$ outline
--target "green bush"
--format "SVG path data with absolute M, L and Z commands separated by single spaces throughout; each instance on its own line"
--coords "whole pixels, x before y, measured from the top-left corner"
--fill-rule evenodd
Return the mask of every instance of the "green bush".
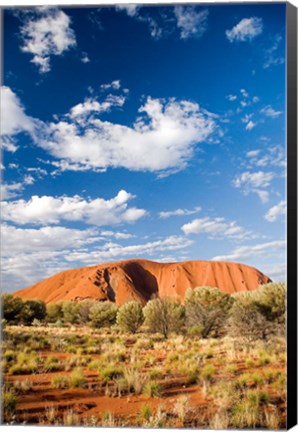
M 74 324 L 78 323 L 78 309 L 79 307 L 77 302 L 73 301 L 63 301 L 62 303 L 63 321 L 67 323 Z
M 117 323 L 122 330 L 131 333 L 136 333 L 143 323 L 144 319 L 142 308 L 139 302 L 134 301 L 130 301 L 122 305 L 119 309 L 117 315 Z
M 34 320 L 38 320 L 41 321 L 45 319 L 46 313 L 46 306 L 44 302 L 40 300 L 26 300 L 23 302 L 23 306 L 19 315 L 19 318 L 21 322 L 27 325 L 31 325 Z
M 217 288 L 205 287 L 198 287 L 194 289 L 187 289 L 185 297 L 186 323 L 190 333 L 199 332 L 204 339 L 211 336 L 216 337 L 222 334 L 224 325 L 228 315 L 228 313 L 234 301 L 234 299 L 229 295 L 224 293 Z
M 14 295 L 8 294 L 3 294 L 1 299 L 2 303 L 3 318 L 5 319 L 7 323 L 11 324 L 18 323 L 19 321 L 20 314 L 23 306 L 23 302 L 21 298 L 13 296 Z
M 100 302 L 91 307 L 90 312 L 90 323 L 92 327 L 98 328 L 105 327 L 109 327 L 116 323 L 117 310 L 117 306 L 113 303 L 106 301 L 104 302 Z
M 46 321 L 49 323 L 56 323 L 63 320 L 63 314 L 62 303 L 55 303 L 53 304 L 47 304 L 46 307 Z
M 180 332 L 184 329 L 185 315 L 185 307 L 171 298 L 168 297 L 160 299 L 161 298 L 154 299 L 149 301 L 143 309 L 143 311 L 145 318 L 145 323 L 148 327 L 151 332 L 161 333 L 166 339 L 171 332 Z
M 93 306 L 95 306 L 99 303 L 96 300 L 92 299 L 84 299 L 78 303 L 78 311 L 77 309 L 78 317 L 78 322 L 81 324 L 87 324 L 90 320 L 90 312 Z

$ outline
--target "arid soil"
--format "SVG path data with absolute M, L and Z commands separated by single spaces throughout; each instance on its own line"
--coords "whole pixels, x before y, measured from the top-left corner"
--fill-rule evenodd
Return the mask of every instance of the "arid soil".
M 122 304 L 130 300 L 137 300 L 144 304 L 155 295 L 162 297 L 168 296 L 175 297 L 183 301 L 187 289 L 202 286 L 216 287 L 226 293 L 232 294 L 238 291 L 250 291 L 255 289 L 260 285 L 271 281 L 268 277 L 256 269 L 242 264 L 211 261 L 194 261 L 167 263 L 159 263 L 147 260 L 135 259 L 64 271 L 42 281 L 32 286 L 13 293 L 23 299 L 40 299 L 47 303 L 53 303 L 64 300 L 78 300 L 86 298 L 92 298 L 98 300 L 107 300 L 114 301 L 118 304 Z
M 12 423 L 101 426 L 136 426 L 161 427 L 226 428 L 227 416 L 230 425 L 241 428 L 247 421 L 250 426 L 277 429 L 285 427 L 285 358 L 283 341 L 276 341 L 274 346 L 258 343 L 251 347 L 230 338 L 202 340 L 194 337 L 174 336 L 166 340 L 159 335 L 138 334 L 133 336 L 111 331 L 98 331 L 88 328 L 70 328 L 66 329 L 48 328 L 11 327 L 6 329 L 4 357 L 4 384 L 14 390 L 16 395 L 16 405 L 13 413 L 9 414 Z M 8 360 L 23 351 L 27 357 L 37 361 L 37 370 L 25 373 L 11 371 L 11 366 L 20 360 Z M 78 384 L 70 381 L 73 372 L 79 370 L 84 380 Z M 64 388 L 57 388 L 54 383 L 58 376 L 67 380 Z M 56 366 L 54 371 L 46 362 L 51 357 Z M 131 379 L 131 388 L 126 384 Z

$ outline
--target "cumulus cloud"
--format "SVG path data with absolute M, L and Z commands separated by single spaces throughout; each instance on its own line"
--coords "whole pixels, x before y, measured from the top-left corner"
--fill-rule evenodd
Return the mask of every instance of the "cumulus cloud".
M 255 245 L 243 246 L 235 248 L 231 253 L 231 254 L 219 256 L 215 256 L 212 260 L 219 261 L 235 261 L 241 262 L 249 258 L 263 255 L 268 256 L 269 252 L 275 253 L 276 251 L 285 250 L 286 244 L 285 240 L 278 240 L 276 241 L 268 242 L 260 244 Z
M 33 119 L 25 114 L 24 108 L 16 94 L 7 86 L 1 86 L 1 134 L 7 136 L 16 134 L 23 131 L 32 132 L 34 127 L 34 123 Z M 16 147 L 12 139 L 6 138 L 3 142 L 5 149 L 12 152 L 16 151 Z
M 181 229 L 186 235 L 193 234 L 206 234 L 213 238 L 218 238 L 243 239 L 249 237 L 251 237 L 252 233 L 237 225 L 235 221 L 230 222 L 225 220 L 224 218 L 218 217 L 213 219 L 208 217 L 203 218 L 199 218 L 195 219 L 189 223 L 183 225 Z
M 271 105 L 268 105 L 266 106 L 260 110 L 261 113 L 268 117 L 275 118 L 279 117 L 284 112 L 280 111 L 277 111 L 272 108 Z
M 250 41 L 263 32 L 263 26 L 262 19 L 257 17 L 252 17 L 250 18 L 244 18 L 236 25 L 230 30 L 226 30 L 226 36 L 230 42 L 239 41 Z
M 191 37 L 200 37 L 204 34 L 207 29 L 207 21 L 209 13 L 207 9 L 201 11 L 197 11 L 195 7 L 191 6 L 175 6 L 174 11 L 177 21 L 177 26 L 180 31 L 180 35 L 181 39 L 187 39 Z
M 236 176 L 232 183 L 236 188 L 240 188 L 244 195 L 247 195 L 252 192 L 258 195 L 262 202 L 268 201 L 269 193 L 263 189 L 270 186 L 272 181 L 275 176 L 274 172 L 263 172 L 265 171 L 251 172 L 247 171 L 237 176 Z
M 88 98 L 82 103 L 80 103 L 71 108 L 69 115 L 72 120 L 78 117 L 84 117 L 91 113 L 99 113 L 109 111 L 113 107 L 120 107 L 124 105 L 125 101 L 125 97 L 120 95 L 119 96 L 113 95 L 108 95 L 106 99 L 102 102 L 100 102 L 95 98 Z
M 2 283 L 6 292 L 30 285 L 63 270 L 77 266 L 91 265 L 127 257 L 133 258 L 142 256 L 149 257 L 161 255 L 165 252 L 183 250 L 191 245 L 193 241 L 181 236 L 171 236 L 140 244 L 122 245 L 111 241 L 107 241 L 107 237 L 123 240 L 133 237 L 126 233 L 107 231 L 99 232 L 96 228 L 83 230 L 66 228 L 60 226 L 35 228 L 17 228 L 3 223 L 2 228 L 3 245 L 1 266 L 2 274 Z
M 62 11 L 55 8 L 47 8 L 44 7 L 36 9 L 36 14 L 31 14 L 26 17 L 25 22 L 21 29 L 22 47 L 21 46 L 22 51 L 33 55 L 31 62 L 35 64 L 39 69 L 39 73 L 45 73 L 50 71 L 50 57 L 54 55 L 60 55 L 76 45 L 76 40 L 74 32 L 70 26 L 71 22 L 69 16 Z
M 2 237 L 3 241 L 1 269 L 2 273 L 2 281 L 5 291 L 11 291 L 18 288 L 23 288 L 49 276 L 59 271 L 65 270 L 69 267 L 67 263 L 64 259 L 70 251 L 79 249 L 85 246 L 89 246 L 99 240 L 97 231 L 90 229 L 85 230 L 71 229 L 59 226 L 55 227 L 44 227 L 36 229 L 25 229 L 3 224 L 1 228 Z
M 274 222 L 282 216 L 284 216 L 286 213 L 287 205 L 285 200 L 281 201 L 276 205 L 270 208 L 266 214 L 264 216 L 266 220 L 270 222 Z
M 155 171 L 160 172 L 178 170 L 185 168 L 189 159 L 194 155 L 195 148 L 198 143 L 206 141 L 215 130 L 216 126 L 213 115 L 200 108 L 198 104 L 187 101 L 153 99 L 149 97 L 143 106 L 139 107 L 139 116 L 132 127 L 100 120 L 97 110 L 97 105 L 78 105 L 74 112 L 57 122 L 48 123 L 40 132 L 36 143 L 46 150 L 54 157 L 79 166 L 87 166 L 94 169 L 118 168 L 120 167 L 135 171 Z M 80 116 L 78 122 L 75 114 L 92 110 L 92 114 L 85 120 Z
M 4 220 L 10 221 L 19 224 L 38 224 L 42 225 L 57 224 L 62 220 L 71 221 L 83 221 L 87 223 L 99 226 L 134 222 L 146 215 L 145 209 L 139 209 L 134 207 L 128 208 L 128 203 L 134 196 L 122 189 L 114 198 L 107 200 L 100 198 L 86 200 L 78 195 L 71 197 L 64 196 L 60 197 L 44 196 L 34 196 L 28 201 L 20 200 L 9 202 L 3 202 L 2 209 L 2 216 Z
M 194 242 L 182 236 L 169 236 L 162 239 L 141 244 L 124 246 L 114 243 L 107 243 L 101 247 L 98 248 L 90 253 L 88 252 L 76 252 L 69 254 L 66 258 L 67 261 L 78 261 L 89 263 L 97 263 L 101 261 L 105 262 L 112 259 L 120 259 L 124 257 L 130 257 L 151 256 L 157 253 L 167 251 L 173 251 L 187 248 Z
M 19 195 L 22 191 L 24 187 L 22 183 L 18 182 L 13 182 L 15 183 L 6 184 L 4 183 L 0 185 L 0 189 L 1 195 L 0 193 L 1 199 L 2 200 L 7 200 L 15 197 Z
M 246 153 L 249 159 L 249 163 L 251 166 L 264 167 L 268 167 L 272 166 L 275 167 L 279 167 L 286 168 L 286 158 L 283 146 L 276 145 L 278 146 L 274 146 L 266 148 L 266 151 L 262 150 L 257 150 L 251 151 Z
M 193 209 L 178 209 L 170 211 L 163 211 L 159 213 L 159 217 L 163 219 L 170 218 L 168 217 L 175 216 L 184 216 L 191 215 L 197 213 L 201 211 L 201 207 L 196 207 Z

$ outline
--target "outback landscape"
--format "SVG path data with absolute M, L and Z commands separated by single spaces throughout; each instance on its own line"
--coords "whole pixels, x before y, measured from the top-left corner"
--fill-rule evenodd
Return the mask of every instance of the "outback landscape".
M 3 410 L 4 422 L 14 424 L 109 426 L 128 426 L 170 428 L 178 427 L 224 429 L 229 428 L 285 428 L 286 414 L 285 285 L 272 282 L 256 269 L 231 263 L 190 262 L 162 264 L 141 260 L 133 260 L 90 268 L 78 269 L 59 274 L 15 294 L 3 294 Z M 160 279 L 172 284 L 172 293 L 159 283 L 157 291 L 152 290 L 150 269 L 159 270 Z M 221 288 L 209 286 L 191 286 L 200 277 L 208 281 L 216 279 Z M 101 280 L 98 275 L 111 273 L 120 268 L 122 276 Z M 180 269 L 176 281 L 161 278 L 164 273 Z M 190 272 L 189 268 L 209 270 L 203 273 Z M 67 289 L 70 280 L 74 288 L 72 292 Z M 148 275 L 142 279 L 144 267 Z M 37 299 L 38 288 L 42 299 Z M 113 296 L 113 301 L 103 295 Z
M 63 6 L 1 7 L 3 26 L 3 84 L 1 88 L 1 317 L 1 363 L 2 391 L 1 422 L 7 425 L 73 426 L 220 429 L 283 429 L 287 427 L 286 359 L 286 222 L 287 206 L 286 113 L 287 3 L 270 2 L 174 3 Z

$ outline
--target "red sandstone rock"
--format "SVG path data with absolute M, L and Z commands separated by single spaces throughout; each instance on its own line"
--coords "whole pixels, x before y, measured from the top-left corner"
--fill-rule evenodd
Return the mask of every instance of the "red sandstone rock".
M 144 304 L 154 295 L 162 297 L 168 296 L 177 297 L 183 302 L 185 291 L 189 288 L 204 286 L 216 287 L 229 294 L 241 291 L 250 291 L 256 289 L 261 284 L 272 282 L 268 277 L 256 269 L 242 264 L 226 262 L 206 261 L 193 261 L 166 263 L 161 263 L 140 259 L 133 259 L 123 261 L 64 271 L 42 281 L 32 286 L 13 293 L 23 299 L 40 299 L 47 303 L 53 303 L 64 300 L 79 300 L 87 298 L 92 298 L 98 300 L 109 300 L 114 301 L 119 305 L 131 300 L 138 300 Z

